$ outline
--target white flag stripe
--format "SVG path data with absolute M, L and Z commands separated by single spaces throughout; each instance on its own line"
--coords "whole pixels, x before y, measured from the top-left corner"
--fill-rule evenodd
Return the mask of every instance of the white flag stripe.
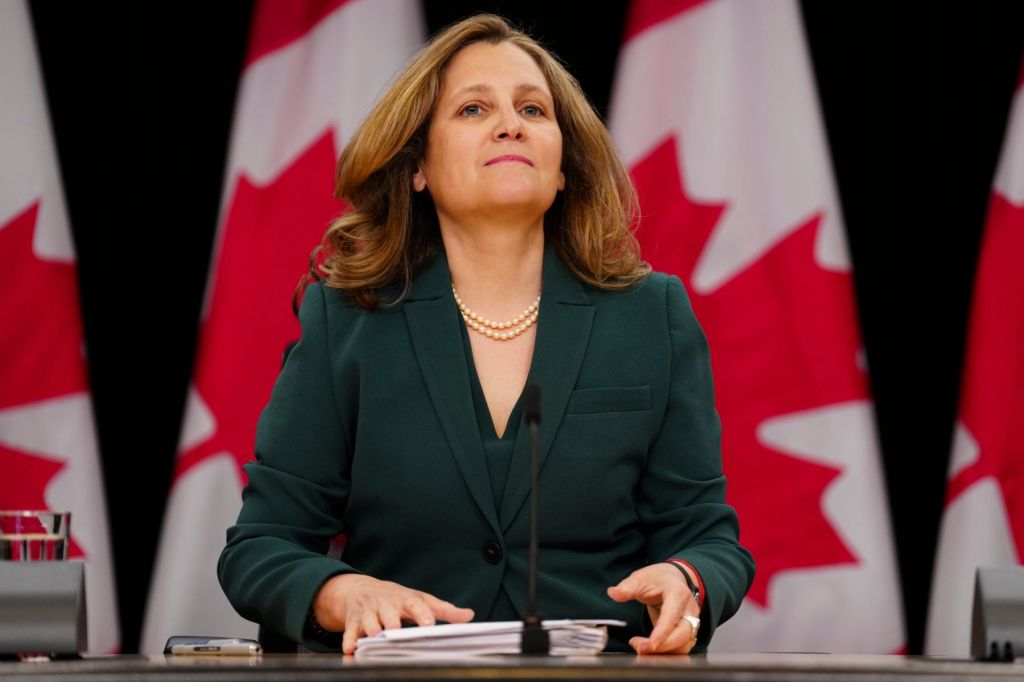
M 961 421 L 957 420 L 953 438 L 953 444 L 950 465 L 949 477 L 953 478 L 977 462 L 980 456 L 980 451 L 977 441 Z
M 994 189 L 1009 201 L 1020 206 L 1024 206 L 1024 87 L 1018 87 L 1010 112 L 1007 128 L 1007 132 L 1001 157 L 994 181 Z
M 0 444 L 61 463 L 62 469 L 48 482 L 43 495 L 48 508 L 72 513 L 71 529 L 73 539 L 85 554 L 88 652 L 100 654 L 118 650 L 120 639 L 105 497 L 90 394 L 84 391 L 0 410 Z M 43 261 L 73 263 L 76 259 L 45 97 L 28 8 L 22 0 L 0 2 L 0 229 L 39 202 L 31 255 Z M 5 333 L 18 329 L 17 320 Z M 0 383 L 5 379 L 0 365 Z M 18 472 L 3 472 L 18 477 Z
M 227 452 L 205 459 L 174 484 L 170 494 L 152 582 L 158 589 L 151 590 L 147 608 L 147 619 L 140 643 L 142 653 L 161 653 L 168 637 L 182 634 L 221 637 L 256 638 L 257 627 L 234 612 L 215 577 L 216 564 L 224 542 L 224 530 L 235 522 L 240 506 L 239 492 L 241 485 L 235 457 Z M 155 614 L 163 614 L 167 620 L 157 620 Z M 183 613 L 182 604 L 193 607 Z M 214 535 L 220 542 L 211 542 Z
M 73 537 L 87 557 L 86 578 L 87 627 L 89 636 L 89 651 L 93 653 L 109 653 L 119 648 L 119 632 L 106 509 L 103 499 L 103 485 L 95 439 L 91 400 L 87 393 L 79 393 L 0 411 L 0 444 L 63 462 L 63 468 L 50 482 L 45 491 L 45 501 L 49 509 L 72 512 L 71 528 Z
M 258 60 L 247 68 L 240 87 L 227 176 L 231 180 L 244 173 L 256 184 L 268 184 L 327 128 L 334 131 L 339 148 L 343 147 L 408 55 L 410 31 L 396 31 L 395 19 L 413 14 L 409 0 L 358 0 L 346 4 L 322 20 L 302 39 Z M 354 59 L 356 55 L 370 55 L 378 52 L 392 58 Z M 349 59 L 339 61 L 339 47 Z
M 37 60 L 32 28 L 24 0 L 12 0 L 0 4 L 0 229 L 36 201 L 41 199 L 33 247 L 37 256 L 51 260 L 74 261 L 75 256 L 50 126 L 40 69 Z
M 609 112 L 612 133 L 627 165 L 631 166 L 670 135 L 677 135 L 677 153 L 689 191 L 697 200 L 728 203 L 728 209 L 696 268 L 695 290 L 708 294 L 783 238 L 792 227 L 822 211 L 823 220 L 816 245 L 816 256 L 822 267 L 849 269 L 841 215 L 811 73 L 795 3 L 785 1 L 752 3 L 741 0 L 717 0 L 700 5 L 646 31 L 623 46 L 617 72 L 638 77 L 617 77 Z M 662 74 L 656 85 L 639 74 Z
M 986 478 L 981 480 L 949 503 L 944 513 L 937 549 L 933 591 L 926 632 L 926 654 L 965 657 L 970 655 L 971 629 L 975 575 L 978 565 L 994 566 L 1018 564 L 1019 560 L 1001 489 L 996 478 Z

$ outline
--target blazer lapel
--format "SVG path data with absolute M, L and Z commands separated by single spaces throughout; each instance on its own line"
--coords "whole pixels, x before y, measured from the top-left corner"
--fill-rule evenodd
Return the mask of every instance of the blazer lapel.
M 589 340 L 594 312 L 593 304 L 580 283 L 561 260 L 549 243 L 545 248 L 542 276 L 542 294 L 535 346 L 527 381 L 540 387 L 541 417 L 539 439 L 540 464 L 542 469 L 577 379 Z M 529 494 L 530 434 L 524 423 L 518 431 L 499 516 L 500 527 L 503 533 L 510 527 Z
M 461 338 L 460 320 L 451 290 L 449 268 L 442 248 L 436 259 L 414 280 L 412 290 L 402 305 L 406 318 L 413 347 L 427 390 L 461 473 L 473 498 L 494 531 L 498 533 L 496 508 L 491 489 L 473 403 L 469 376 Z

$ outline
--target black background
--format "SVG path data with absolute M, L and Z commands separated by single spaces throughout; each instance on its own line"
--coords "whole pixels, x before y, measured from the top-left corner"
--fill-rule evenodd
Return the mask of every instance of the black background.
M 135 652 L 196 343 L 196 331 L 218 209 L 229 129 L 252 8 L 251 2 L 81 3 L 32 0 L 31 8 L 77 250 L 90 372 L 111 518 L 124 652 Z M 801 4 L 851 247 L 861 324 L 869 361 L 903 585 L 909 652 L 921 651 L 934 549 L 958 389 L 972 280 L 991 184 L 1024 46 L 1024 3 L 998 1 L 917 3 L 805 0 Z M 424 6 L 430 32 L 477 10 L 497 11 L 522 24 L 564 59 L 601 112 L 605 114 L 627 3 L 483 2 L 428 2 Z

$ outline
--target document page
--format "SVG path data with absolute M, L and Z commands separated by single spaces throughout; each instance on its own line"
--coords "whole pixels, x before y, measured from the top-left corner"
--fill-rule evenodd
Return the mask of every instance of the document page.
M 386 630 L 373 637 L 364 637 L 358 640 L 355 656 L 362 657 L 481 655 L 520 653 L 522 624 L 520 620 L 412 627 Z M 607 626 L 626 626 L 625 621 L 606 619 L 567 619 L 563 620 L 546 620 L 542 623 L 550 638 L 550 654 L 563 656 L 600 653 L 607 643 Z

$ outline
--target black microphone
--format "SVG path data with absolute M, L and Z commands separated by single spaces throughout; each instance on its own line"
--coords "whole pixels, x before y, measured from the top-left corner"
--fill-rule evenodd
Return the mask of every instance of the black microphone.
M 524 398 L 524 417 L 529 430 L 531 452 L 530 465 L 529 555 L 528 560 L 528 592 L 527 611 L 523 619 L 523 628 L 521 640 L 521 653 L 533 655 L 545 655 L 549 653 L 550 645 L 548 632 L 544 630 L 537 602 L 538 562 L 539 550 L 538 529 L 539 501 L 538 496 L 539 456 L 540 390 L 536 384 L 529 384 L 525 387 Z

